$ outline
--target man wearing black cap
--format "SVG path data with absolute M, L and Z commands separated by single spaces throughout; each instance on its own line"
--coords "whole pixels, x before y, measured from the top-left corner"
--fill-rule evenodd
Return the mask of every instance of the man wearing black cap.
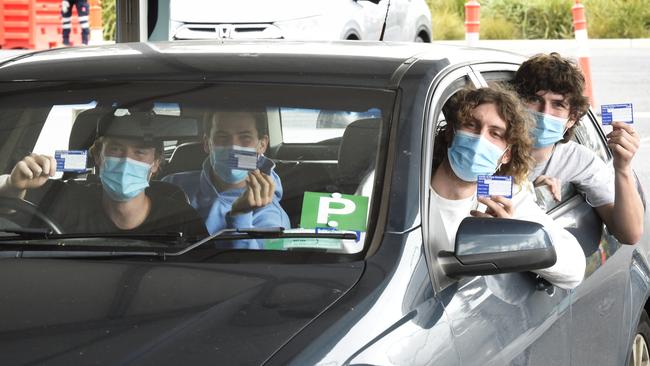
M 40 209 L 70 233 L 111 233 L 118 232 L 159 233 L 180 232 L 189 237 L 200 237 L 208 235 L 202 220 L 189 204 L 158 195 L 152 197 L 149 187 L 149 179 L 159 171 L 162 154 L 162 142 L 144 135 L 132 117 L 110 117 L 110 126 L 98 128 L 98 137 L 90 150 L 99 173 L 100 182 L 84 184 L 49 180 L 56 173 L 56 160 L 51 156 L 31 154 L 17 163 L 9 175 L 0 176 L 0 195 L 25 198 L 33 202 L 39 202 Z

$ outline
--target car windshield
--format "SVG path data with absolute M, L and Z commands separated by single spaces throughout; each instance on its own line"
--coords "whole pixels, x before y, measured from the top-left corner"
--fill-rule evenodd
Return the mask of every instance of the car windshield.
M 16 239 L 46 241 L 49 235 L 59 243 L 74 239 L 75 245 L 98 245 L 98 237 L 129 237 L 146 242 L 149 234 L 154 244 L 189 245 L 225 229 L 247 229 L 285 228 L 213 242 L 216 247 L 240 249 L 320 251 L 342 253 L 363 252 L 367 232 L 374 222 L 373 196 L 376 170 L 381 169 L 380 156 L 386 146 L 388 116 L 392 113 L 395 96 L 393 91 L 335 87 L 291 85 L 129 82 L 57 83 L 18 82 L 5 85 L 0 96 L 0 229 L 0 241 L 6 243 Z M 123 240 L 110 240 L 111 245 L 120 246 Z M 338 238 L 331 233 L 348 234 Z

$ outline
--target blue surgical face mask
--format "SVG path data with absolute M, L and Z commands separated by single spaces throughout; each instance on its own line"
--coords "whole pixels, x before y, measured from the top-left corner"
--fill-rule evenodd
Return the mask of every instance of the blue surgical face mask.
M 536 123 L 534 128 L 531 133 L 534 140 L 534 148 L 543 148 L 554 144 L 562 139 L 566 130 L 566 126 L 568 119 L 556 117 L 551 115 L 531 110 L 528 110 L 533 117 Z
M 249 172 L 247 170 L 233 169 L 234 162 L 231 160 L 236 149 L 240 150 L 251 149 L 234 145 L 230 146 L 212 146 L 210 154 L 210 163 L 216 175 L 225 182 L 229 184 L 234 184 L 243 181 L 247 176 Z
M 456 131 L 451 147 L 449 148 L 447 157 L 452 169 L 457 176 L 464 181 L 469 182 L 477 182 L 477 175 L 492 175 L 500 168 L 500 159 L 504 155 L 505 151 L 479 135 L 463 131 Z
M 108 157 L 104 157 L 100 171 L 100 177 L 104 190 L 112 200 L 124 202 L 135 197 L 142 192 L 149 186 L 148 180 L 152 165 L 128 158 Z

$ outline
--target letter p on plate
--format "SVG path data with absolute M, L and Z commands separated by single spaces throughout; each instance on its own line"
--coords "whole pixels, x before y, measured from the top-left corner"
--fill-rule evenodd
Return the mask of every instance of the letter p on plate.
M 339 193 L 327 193 L 305 192 L 301 216 L 301 227 L 306 229 L 319 227 L 322 228 L 334 228 L 340 230 L 366 231 L 366 226 L 368 206 L 368 197 L 351 195 L 343 195 Z

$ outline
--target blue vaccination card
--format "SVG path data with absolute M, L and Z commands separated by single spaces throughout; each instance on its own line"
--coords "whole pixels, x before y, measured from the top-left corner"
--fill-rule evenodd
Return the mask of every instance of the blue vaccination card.
M 629 124 L 633 124 L 633 107 L 632 103 L 626 103 L 622 104 L 610 104 L 601 106 L 602 125 L 611 125 L 613 122 L 618 121 L 623 122 Z
M 246 170 L 250 171 L 254 170 L 258 168 L 258 156 L 255 148 L 240 147 L 238 146 L 233 149 L 229 159 L 229 166 L 234 169 L 241 170 Z
M 55 150 L 56 170 L 58 172 L 69 172 L 82 173 L 86 172 L 87 162 L 87 150 Z
M 477 182 L 478 183 L 477 190 L 477 197 L 496 196 L 503 196 L 507 198 L 512 198 L 512 176 L 501 176 L 479 175 Z

